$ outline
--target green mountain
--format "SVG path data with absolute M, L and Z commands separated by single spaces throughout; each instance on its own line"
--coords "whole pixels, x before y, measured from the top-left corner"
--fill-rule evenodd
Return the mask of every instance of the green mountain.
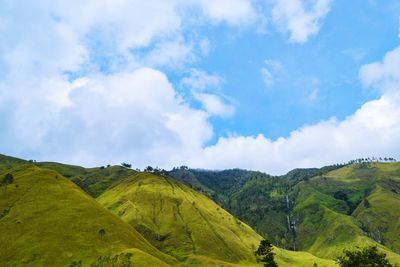
M 273 241 L 276 245 L 290 249 L 309 251 L 315 255 L 326 258 L 332 258 L 341 254 L 343 249 L 367 245 L 377 245 L 388 254 L 392 261 L 400 262 L 399 254 L 400 227 L 400 210 L 395 208 L 399 203 L 400 195 L 400 163 L 358 163 L 344 166 L 333 166 L 320 169 L 303 169 L 295 170 L 282 177 L 273 177 L 262 173 L 240 170 L 213 171 L 197 170 L 189 170 L 185 168 L 174 169 L 170 174 L 179 180 L 209 195 L 234 215 L 256 229 L 262 235 Z
M 173 258 L 162 253 L 154 247 L 133 228 L 108 211 L 69 180 L 52 171 L 18 161 L 16 165 L 11 158 L 1 159 L 0 178 L 6 173 L 10 173 L 14 176 L 12 183 L 0 185 L 0 266 L 66 266 L 72 262 L 81 260 L 87 264 L 94 262 L 101 256 L 107 257 L 124 253 L 128 255 L 132 254 L 132 261 L 145 264 L 142 266 L 167 266 L 176 262 Z
M 254 261 L 253 253 L 261 238 L 249 227 L 235 218 L 205 196 L 169 178 L 146 173 L 141 173 L 118 166 L 86 169 L 81 167 L 54 163 L 35 163 L 0 155 L 0 178 L 12 173 L 13 179 L 8 183 L 0 183 L 0 266 L 81 266 L 110 266 L 106 264 L 117 266 L 261 266 Z M 316 262 L 322 266 L 334 266 L 332 261 L 320 259 L 308 253 L 302 252 L 292 252 L 276 248 L 277 260 L 281 266 L 307 266 Z M 72 183 L 69 179 L 82 186 L 87 193 Z M 90 196 L 99 194 L 103 192 L 97 201 Z M 136 192 L 138 198 L 132 198 L 131 192 Z M 113 211 L 103 208 L 102 203 Z M 122 219 L 112 213 L 118 214 Z M 65 178 L 62 173 L 70 179 Z
M 262 238 L 248 226 L 231 215 L 205 196 L 169 178 L 149 173 L 138 173 L 122 181 L 98 197 L 98 201 L 131 225 L 156 247 L 165 253 L 173 256 L 187 264 L 198 264 L 206 266 L 225 266 L 229 263 L 251 266 L 255 264 L 254 252 Z M 305 253 L 290 253 L 280 249 L 279 256 L 282 266 L 285 266 L 285 261 L 297 262 L 297 264 L 319 262 L 328 266 L 332 262 L 320 260 Z
M 146 266 L 262 266 L 254 259 L 254 253 L 263 235 L 282 248 L 274 247 L 279 266 L 336 266 L 332 259 L 342 253 L 343 248 L 368 245 L 376 245 L 387 254 L 392 262 L 400 264 L 399 247 L 399 211 L 395 208 L 400 200 L 400 163 L 374 163 L 327 167 L 320 169 L 298 169 L 280 177 L 269 176 L 263 173 L 240 170 L 215 171 L 193 170 L 184 167 L 168 172 L 142 172 L 119 166 L 88 168 L 49 162 L 37 163 L 0 155 L 0 257 L 0 266 Z

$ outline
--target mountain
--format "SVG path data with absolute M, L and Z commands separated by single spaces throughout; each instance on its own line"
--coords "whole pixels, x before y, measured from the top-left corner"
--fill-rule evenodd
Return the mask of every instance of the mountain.
M 56 163 L 35 163 L 0 155 L 0 178 L 12 173 L 13 179 L 11 183 L 1 183 L 0 190 L 0 266 L 107 266 L 112 263 L 116 266 L 261 266 L 255 262 L 253 252 L 262 238 L 248 226 L 235 218 L 207 197 L 168 177 L 147 173 L 142 173 L 117 166 L 86 169 L 81 167 Z M 333 261 L 321 259 L 305 252 L 293 252 L 275 247 L 276 259 L 280 266 L 308 266 L 317 262 L 321 266 L 333 266 Z M 81 184 L 87 193 L 73 183 L 69 179 Z M 97 201 L 88 194 L 95 195 L 102 192 Z M 133 192 L 138 196 L 132 198 Z M 105 209 L 103 204 L 113 212 Z
M 104 208 L 73 183 L 56 172 L 19 161 L 16 164 L 8 159 L 8 161 L 2 160 L 0 178 L 6 173 L 11 173 L 14 179 L 11 183 L 0 186 L 0 266 L 66 266 L 74 261 L 81 261 L 87 264 L 95 261 L 101 256 L 111 256 L 123 253 L 128 255 L 132 254 L 132 260 L 155 266 L 167 266 L 176 262 L 173 258 L 164 254 L 155 248 L 134 229 Z
M 271 240 L 276 245 L 290 249 L 294 249 L 291 243 L 292 238 L 291 233 L 288 229 L 287 220 L 288 211 L 287 194 L 297 183 L 321 173 L 326 173 L 330 171 L 342 167 L 340 166 L 329 166 L 319 169 L 297 169 L 290 172 L 284 176 L 273 176 L 260 172 L 235 169 L 219 171 L 201 170 L 192 170 L 185 167 L 175 168 L 169 172 L 169 175 L 182 182 L 194 189 L 207 195 L 237 217 L 252 226 L 257 232 Z
M 240 170 L 212 171 L 202 170 L 191 170 L 184 168 L 175 169 L 169 173 L 179 180 L 207 194 L 215 200 L 234 215 L 256 229 L 263 236 L 273 241 L 276 245 L 290 249 L 309 251 L 315 255 L 326 258 L 332 258 L 341 254 L 343 249 L 350 248 L 360 245 L 376 245 L 386 252 L 393 262 L 400 262 L 399 254 L 400 227 L 400 210 L 392 208 L 399 204 L 400 194 L 400 163 L 368 163 L 364 162 L 341 166 L 332 166 L 319 169 L 301 169 L 295 170 L 283 176 L 275 177 L 256 172 Z M 235 177 L 230 182 L 227 176 Z
M 198 264 L 206 266 L 225 266 L 230 263 L 250 266 L 255 264 L 254 252 L 262 238 L 246 224 L 238 220 L 207 197 L 174 180 L 167 177 L 150 173 L 138 173 L 122 181 L 98 197 L 98 201 L 131 225 L 156 247 L 165 253 L 175 257 L 186 264 Z M 318 259 L 310 254 L 291 252 L 278 249 L 278 261 L 283 267 L 296 262 L 296 266 L 301 266 L 302 262 L 309 265 L 315 262 L 319 262 L 321 267 L 333 265 L 331 261 Z
M 399 248 L 399 212 L 396 208 L 400 200 L 400 163 L 367 163 L 325 167 L 321 169 L 296 169 L 283 176 L 272 176 L 259 172 L 240 170 L 213 171 L 176 168 L 170 172 L 143 172 L 120 166 L 88 168 L 51 162 L 33 162 L 0 155 L 0 257 L 0 266 L 109 266 L 200 266 L 261 266 L 255 261 L 254 252 L 263 236 L 273 241 L 275 245 L 276 260 L 280 267 L 299 266 L 336 266 L 332 259 L 341 254 L 343 249 L 367 245 L 376 245 L 385 252 L 393 263 L 400 263 Z
M 374 244 L 379 244 L 382 250 L 386 250 L 389 256 L 399 261 L 399 256 L 388 251 L 389 249 L 397 253 L 400 252 L 399 242 L 400 238 L 400 210 L 392 208 L 400 204 L 400 163 L 370 163 L 366 164 L 353 164 L 301 182 L 294 188 L 290 196 L 294 201 L 291 217 L 297 222 L 296 241 L 299 245 L 299 249 L 306 250 L 323 257 L 330 257 L 338 255 L 345 248 L 350 248 L 357 245 Z

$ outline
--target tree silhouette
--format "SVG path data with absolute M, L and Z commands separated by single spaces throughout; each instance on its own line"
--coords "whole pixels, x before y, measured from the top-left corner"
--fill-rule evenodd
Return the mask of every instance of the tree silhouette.
M 2 183 L 6 184 L 7 185 L 13 183 L 14 179 L 13 175 L 9 173 L 7 173 L 4 177 Z
M 104 229 L 100 229 L 98 233 L 99 233 L 100 237 L 103 238 L 105 236 L 106 232 Z
M 344 255 L 337 258 L 336 261 L 341 267 L 371 267 L 375 266 L 384 267 L 394 267 L 394 265 L 390 264 L 387 258 L 385 253 L 379 252 L 376 246 L 366 247 L 360 250 L 352 251 L 345 250 Z
M 120 164 L 122 165 L 122 166 L 126 168 L 131 168 L 132 166 L 132 165 L 124 162 Z
M 278 266 L 274 259 L 274 255 L 275 255 L 272 250 L 273 250 L 272 244 L 267 240 L 262 240 L 255 254 L 257 258 L 261 258 L 259 260 L 264 263 L 264 267 L 278 267 Z

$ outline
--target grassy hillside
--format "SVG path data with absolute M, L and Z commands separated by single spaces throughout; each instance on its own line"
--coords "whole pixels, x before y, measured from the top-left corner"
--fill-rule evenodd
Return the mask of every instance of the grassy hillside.
M 158 249 L 183 261 L 185 266 L 261 266 L 255 262 L 253 254 L 262 238 L 251 229 L 251 228 L 231 215 L 205 196 L 169 178 L 155 175 L 150 173 L 137 173 L 137 174 L 119 183 L 98 197 L 98 201 L 130 224 L 147 238 Z M 335 266 L 333 261 L 320 259 L 310 254 L 303 252 L 293 252 L 276 248 L 277 260 L 281 266 L 310 266 L 316 262 L 320 266 Z
M 121 182 L 98 197 L 98 201 L 134 227 L 140 232 L 159 249 L 181 260 L 185 259 L 193 255 L 198 255 L 229 262 L 254 261 L 253 252 L 260 241 L 261 237 L 245 224 L 239 221 L 205 196 L 185 186 L 170 179 L 148 173 L 139 173 Z
M 207 197 L 213 198 L 234 214 L 256 228 L 260 233 L 281 246 L 304 251 L 290 251 L 275 247 L 276 259 L 280 266 L 337 266 L 331 259 L 341 254 L 343 249 L 353 249 L 357 246 L 376 245 L 387 254 L 392 262 L 400 263 L 399 249 L 400 231 L 400 211 L 396 208 L 400 203 L 400 163 L 382 163 L 354 164 L 339 168 L 335 166 L 321 169 L 297 169 L 282 177 L 273 177 L 262 173 L 239 170 L 229 170 L 221 172 L 183 169 L 175 169 L 172 173 L 179 181 L 159 174 L 139 172 L 119 166 L 87 168 L 56 163 L 35 163 L 0 155 L 0 180 L 8 173 L 13 174 L 14 180 L 10 183 L 0 183 L 0 266 L 64 266 L 81 261 L 84 267 L 96 262 L 97 266 L 103 266 L 115 261 L 122 266 L 127 261 L 136 266 L 260 266 L 255 260 L 253 254 L 261 239 L 259 235 Z
M 319 194 L 324 200 L 319 199 L 318 204 L 323 207 L 319 211 L 327 211 L 332 214 L 331 217 L 334 222 L 345 220 L 348 223 L 342 223 L 353 229 L 352 233 L 358 236 L 362 235 L 368 237 L 376 242 L 386 246 L 396 252 L 400 252 L 399 242 L 400 234 L 399 228 L 400 214 L 400 209 L 393 209 L 394 205 L 399 204 L 400 194 L 400 163 L 370 163 L 361 165 L 352 165 L 330 172 L 325 175 L 315 177 L 306 182 L 302 182 L 297 186 L 296 190 L 298 190 L 296 204 L 294 209 L 296 214 L 307 212 L 306 206 L 317 205 L 317 201 L 306 199 L 302 196 Z M 310 194 L 310 190 L 313 190 L 314 194 Z M 345 235 L 349 238 L 352 235 Z
M 94 197 L 98 196 L 117 182 L 126 178 L 136 173 L 134 170 L 120 166 L 112 166 L 92 168 L 85 168 L 78 166 L 63 164 L 52 162 L 41 162 L 39 163 L 35 163 L 37 166 L 50 169 L 55 171 L 61 174 L 75 183 L 89 194 Z
M 233 214 L 253 227 L 262 235 L 273 241 L 274 244 L 291 249 L 308 251 L 320 257 L 331 258 L 340 255 L 345 248 L 353 248 L 358 245 L 377 245 L 388 254 L 394 262 L 400 262 L 398 254 L 392 252 L 399 252 L 400 228 L 400 210 L 392 208 L 399 205 L 400 189 L 400 163 L 363 163 L 344 166 L 333 166 L 320 169 L 298 169 L 280 177 L 275 177 L 255 172 L 230 170 L 233 178 L 230 182 L 226 171 L 217 171 L 187 170 L 176 169 L 170 174 L 186 183 L 197 181 L 193 188 L 205 187 L 212 197 L 225 208 Z M 192 175 L 192 179 L 181 179 Z M 226 187 L 221 191 L 221 185 Z
M 56 172 L 25 164 L 21 162 L 13 167 L 9 163 L 2 161 L 1 165 L 3 170 L 0 177 L 4 176 L 4 170 L 13 175 L 14 179 L 12 183 L 0 186 L 0 266 L 66 266 L 71 262 L 81 260 L 87 266 L 101 256 L 110 256 L 122 253 L 132 253 L 132 260 L 137 263 L 144 262 L 154 263 L 153 266 L 167 266 L 167 262 L 174 264 L 175 260 L 159 251 L 150 244 L 138 233 L 134 229 L 104 208 L 74 184 Z

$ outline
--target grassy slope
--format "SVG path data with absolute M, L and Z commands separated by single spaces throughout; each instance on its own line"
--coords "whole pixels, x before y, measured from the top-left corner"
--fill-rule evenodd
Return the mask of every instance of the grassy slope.
M 296 223 L 296 249 L 307 250 L 318 256 L 332 258 L 341 254 L 344 248 L 354 249 L 356 245 L 376 245 L 381 244 L 380 248 L 386 252 L 393 261 L 399 262 L 399 256 L 389 250 L 400 253 L 400 210 L 392 207 L 398 207 L 400 194 L 400 163 L 371 163 L 350 165 L 343 167 L 334 166 L 320 169 L 295 170 L 285 176 L 277 178 L 250 172 L 216 172 L 192 170 L 186 170 L 196 178 L 194 188 L 205 187 L 213 193 L 212 197 L 220 203 L 233 214 L 252 226 L 261 234 L 280 246 L 293 247 L 293 235 L 288 229 L 286 215 L 290 214 L 292 222 Z M 191 184 L 194 179 L 181 179 L 183 175 L 190 177 L 181 170 L 176 170 L 171 173 L 183 182 Z M 247 178 L 240 180 L 227 177 L 232 174 Z M 290 209 L 286 205 L 286 195 L 290 196 Z M 220 183 L 229 187 L 220 190 Z M 368 198 L 370 206 L 364 204 Z M 238 181 L 232 184 L 232 179 Z
M 98 197 L 98 201 L 120 216 L 124 220 L 139 230 L 159 249 L 184 261 L 184 266 L 261 266 L 254 262 L 253 253 L 261 238 L 249 227 L 236 219 L 205 196 L 173 180 L 147 173 L 138 174 L 110 189 Z M 334 261 L 319 259 L 306 252 L 292 252 L 276 248 L 278 266 L 311 266 L 314 262 L 319 264 L 318 266 L 334 266 Z
M 111 210 L 140 231 L 157 247 L 163 251 L 177 258 L 182 260 L 193 255 L 201 255 L 229 262 L 254 261 L 253 253 L 261 238 L 249 227 L 239 221 L 206 197 L 173 180 L 147 173 L 136 175 L 105 192 L 98 198 L 99 202 Z
M 87 265 L 102 255 L 114 254 L 135 249 L 133 260 L 137 262 L 153 262 L 155 266 L 167 266 L 166 262 L 175 262 L 172 258 L 162 253 L 149 244 L 144 238 L 127 224 L 105 209 L 79 188 L 56 172 L 39 168 L 33 165 L 20 163 L 14 167 L 2 160 L 1 177 L 6 172 L 11 172 L 15 180 L 12 184 L 0 187 L 0 266 L 65 266 L 73 260 L 82 260 Z M 99 229 L 105 229 L 106 233 L 102 238 L 99 234 Z
M 330 172 L 323 176 L 317 176 L 309 181 L 300 183 L 291 197 L 296 197 L 296 204 L 294 208 L 294 217 L 298 219 L 297 232 L 297 242 L 302 250 L 307 250 L 318 256 L 325 257 L 334 257 L 340 254 L 343 249 L 353 249 L 357 246 L 377 245 L 386 253 L 393 262 L 400 263 L 400 256 L 389 249 L 398 250 L 400 210 L 391 208 L 395 203 L 399 204 L 399 194 L 383 189 L 381 185 L 388 187 L 388 178 L 392 188 L 400 169 L 400 164 L 385 164 L 369 164 L 369 166 L 362 166 L 352 165 Z M 377 239 L 373 240 L 374 235 L 365 232 L 365 223 L 372 229 L 379 229 L 380 232 L 388 241 L 382 243 L 391 249 L 378 244 Z M 364 202 L 366 198 L 372 203 L 370 208 L 365 208 Z M 390 173 L 388 167 L 392 168 Z
M 19 258 L 18 263 L 30 261 L 37 265 L 43 265 L 38 261 L 46 261 L 42 256 L 38 260 L 38 255 L 47 255 L 47 261 L 52 262 L 57 258 L 57 262 L 81 259 L 87 262 L 101 255 L 126 251 L 134 252 L 134 261 L 159 266 L 163 264 L 158 258 L 171 263 L 171 259 L 148 245 L 150 249 L 155 257 L 131 247 L 139 247 L 136 243 L 132 245 L 130 240 L 119 239 L 119 235 L 113 234 L 109 244 L 102 246 L 94 236 L 98 236 L 98 230 L 90 229 L 87 224 L 96 223 L 87 218 L 95 217 L 98 223 L 98 211 L 83 211 L 82 206 L 89 207 L 89 199 L 97 209 L 106 212 L 84 193 L 60 176 L 56 183 L 62 190 L 73 187 L 75 197 L 86 198 L 85 204 L 80 203 L 76 207 L 64 212 L 55 199 L 65 199 L 63 203 L 75 203 L 68 194 L 55 190 L 54 180 L 57 174 L 27 165 L 18 170 L 14 167 L 28 162 L 0 155 L 0 175 L 8 172 L 10 168 L 14 168 L 16 180 L 15 184 L 0 188 L 0 230 L 8 234 L 0 237 L 0 264 L 5 260 L 10 263 L 9 255 L 14 254 Z M 293 208 L 298 224 L 297 242 L 302 244 L 303 248 L 321 257 L 333 257 L 341 253 L 343 248 L 352 248 L 356 245 L 376 244 L 372 238 L 381 242 L 395 250 L 399 245 L 399 210 L 392 207 L 398 207 L 400 188 L 400 164 L 371 164 L 367 167 L 348 166 L 298 184 L 290 197 L 297 202 Z M 200 195 L 214 205 L 204 205 L 195 192 L 180 184 L 173 182 L 160 186 L 160 178 L 154 179 L 146 185 L 143 178 L 136 182 L 134 177 L 126 181 L 131 175 L 140 176 L 137 172 L 120 167 L 84 169 L 80 167 L 53 163 L 38 163 L 38 165 L 56 170 L 66 175 L 94 196 L 109 189 L 101 198 L 120 187 L 123 198 L 118 201 L 112 200 L 114 212 L 122 212 L 135 214 L 133 221 L 137 220 L 137 212 L 129 212 L 133 204 L 144 209 L 139 212 L 142 217 L 137 222 L 142 225 L 137 227 L 154 245 L 180 259 L 188 257 L 184 265 L 191 266 L 240 266 L 236 264 L 227 264 L 226 260 L 239 262 L 248 266 L 258 266 L 251 262 L 252 251 L 230 254 L 229 249 L 215 250 L 221 246 L 212 239 L 199 242 L 195 239 L 190 240 L 190 222 L 203 226 L 194 231 L 202 234 L 206 228 L 217 227 L 228 228 L 228 232 L 222 232 L 222 236 L 231 238 L 229 221 L 237 221 L 211 201 Z M 276 248 L 278 266 L 311 266 L 314 262 L 321 266 L 334 266 L 333 261 L 319 259 L 306 252 L 292 252 Z M 129 181 L 147 201 L 126 201 L 130 197 L 123 185 Z M 56 235 L 65 235 L 60 229 L 79 232 L 71 242 L 54 242 L 55 246 L 48 246 L 47 242 L 57 240 Z M 13 223 L 20 227 L 17 216 L 33 222 L 32 228 L 16 228 Z M 393 262 L 400 262 L 399 256 L 381 246 Z M 184 217 L 170 223 L 171 217 L 182 208 Z M 15 240 L 21 244 L 21 248 L 10 247 L 4 240 Z M 53 218 L 38 220 L 37 214 L 49 213 L 50 209 Z M 41 188 L 51 188 L 51 196 L 41 196 Z M 41 228 L 49 224 L 57 226 L 57 232 Z M 201 213 L 206 218 L 201 225 L 196 213 Z M 172 187 L 181 194 L 171 196 Z M 87 228 L 73 227 L 75 221 Z M 193 243 L 199 246 L 206 246 L 203 250 L 193 247 Z M 140 235 L 128 227 L 140 241 Z M 9 208 L 14 201 L 19 204 L 9 210 Z M 34 234 L 51 232 L 43 237 Z M 364 205 L 365 199 L 369 200 L 370 206 Z M 74 242 L 86 238 L 86 243 Z M 7 218 L 11 218 L 15 221 L 5 223 Z M 29 242 L 37 245 L 31 247 L 26 245 Z M 20 192 L 28 192 L 22 198 Z M 111 237 L 108 230 L 105 239 Z M 125 216 L 131 220 L 129 216 L 121 213 L 120 216 Z M 54 247 L 61 250 L 54 253 Z M 29 176 L 36 177 L 25 181 Z M 21 175 L 26 171 L 33 173 Z M 116 218 L 118 222 L 112 223 L 124 224 Z M 171 239 L 172 233 L 176 233 L 175 237 Z M 18 252 L 11 253 L 12 248 Z M 205 238 L 201 235 L 198 239 Z
M 41 163 L 34 163 L 40 167 L 51 169 L 61 174 L 75 183 L 89 194 L 94 197 L 98 196 L 117 182 L 126 178 L 136 173 L 136 171 L 120 166 L 115 166 L 95 168 L 85 168 L 78 166 L 57 163 L 55 162 L 39 162 Z

